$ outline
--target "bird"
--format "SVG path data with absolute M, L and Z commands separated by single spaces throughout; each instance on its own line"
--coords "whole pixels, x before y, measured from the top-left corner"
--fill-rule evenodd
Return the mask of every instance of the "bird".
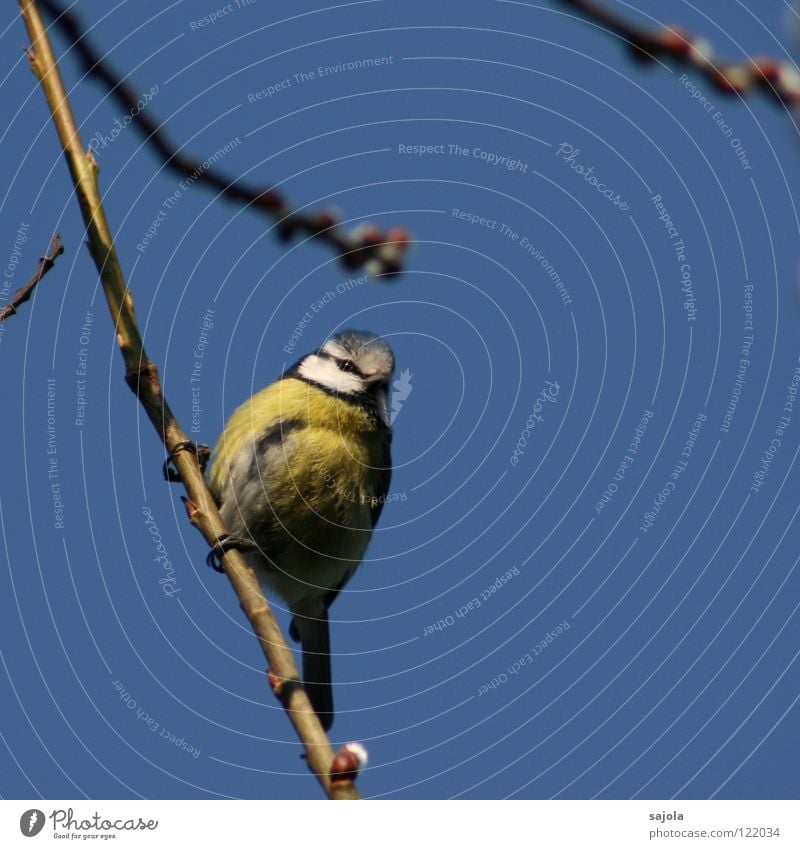
M 218 552 L 239 547 L 266 594 L 282 599 L 291 614 L 290 636 L 302 646 L 304 688 L 326 732 L 334 720 L 328 609 L 362 562 L 389 493 L 392 471 L 391 451 L 392 431 L 388 394 L 395 365 L 394 353 L 387 343 L 372 332 L 347 329 L 330 337 L 316 350 L 302 357 L 274 382 L 252 396 L 231 415 L 213 451 L 208 483 L 230 534 L 222 543 Z

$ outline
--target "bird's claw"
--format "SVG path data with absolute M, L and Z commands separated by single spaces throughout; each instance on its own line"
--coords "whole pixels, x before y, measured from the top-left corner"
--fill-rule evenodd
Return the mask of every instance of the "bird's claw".
M 169 482 L 183 482 L 180 474 L 174 464 L 174 458 L 177 453 L 184 450 L 191 451 L 195 454 L 201 471 L 205 474 L 205 470 L 211 455 L 211 450 L 207 445 L 189 440 L 185 440 L 176 444 L 163 465 L 163 474 L 165 479 Z
M 249 551 L 255 550 L 258 547 L 249 539 L 227 534 L 223 534 L 217 540 L 210 549 L 206 562 L 209 567 L 220 573 L 224 572 L 221 563 L 223 555 L 230 550 Z

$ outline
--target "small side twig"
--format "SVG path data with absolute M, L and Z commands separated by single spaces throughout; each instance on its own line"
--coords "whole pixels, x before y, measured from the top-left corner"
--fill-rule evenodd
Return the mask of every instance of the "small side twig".
M 584 16 L 625 41 L 638 61 L 651 61 L 663 57 L 680 65 L 689 66 L 704 76 L 719 90 L 724 93 L 743 96 L 756 90 L 763 90 L 777 103 L 790 107 L 800 105 L 800 74 L 790 62 L 765 56 L 757 56 L 740 63 L 729 62 L 715 56 L 713 48 L 707 39 L 691 34 L 680 26 L 666 26 L 658 28 L 646 28 L 632 24 L 625 17 L 606 8 L 593 0 L 555 0 L 560 4 L 576 10 Z
M 19 306 L 28 301 L 38 283 L 53 266 L 57 257 L 65 251 L 59 235 L 55 234 L 52 238 L 48 253 L 40 258 L 40 262 L 37 270 L 31 278 L 21 287 L 15 293 L 8 303 L 0 311 L 0 322 L 4 321 L 10 316 L 16 314 Z
M 390 277 L 401 272 L 405 254 L 410 244 L 410 237 L 406 229 L 395 227 L 384 231 L 373 225 L 360 226 L 347 233 L 339 224 L 337 216 L 331 209 L 309 213 L 293 208 L 279 191 L 273 187 L 256 186 L 232 179 L 174 146 L 168 139 L 159 122 L 137 104 L 140 95 L 114 71 L 92 44 L 74 14 L 53 0 L 39 0 L 41 6 L 66 35 L 80 58 L 86 72 L 100 81 L 130 117 L 131 121 L 168 168 L 194 182 L 203 183 L 213 188 L 228 200 L 257 209 L 275 221 L 278 238 L 285 242 L 300 234 L 330 245 L 337 253 L 343 266 L 350 270 L 362 268 L 374 276 Z
M 187 442 L 187 437 L 172 412 L 163 394 L 157 369 L 147 356 L 136 318 L 132 300 L 117 254 L 103 205 L 97 180 L 98 170 L 91 152 L 85 153 L 47 32 L 35 0 L 19 0 L 22 14 L 32 45 L 28 52 L 32 69 L 41 83 L 70 172 L 87 231 L 89 250 L 97 268 L 117 334 L 117 339 L 126 367 L 125 379 L 140 401 L 163 442 L 182 480 L 188 496 L 187 507 L 192 523 L 212 546 L 227 533 L 198 462 L 196 453 L 176 449 Z M 238 551 L 232 550 L 222 556 L 222 566 L 258 639 L 273 676 L 280 681 L 299 681 L 299 673 L 293 655 L 251 569 Z M 335 799 L 359 799 L 353 779 L 331 774 L 335 753 L 303 688 L 295 686 L 280 700 L 304 747 L 307 762 L 328 796 Z

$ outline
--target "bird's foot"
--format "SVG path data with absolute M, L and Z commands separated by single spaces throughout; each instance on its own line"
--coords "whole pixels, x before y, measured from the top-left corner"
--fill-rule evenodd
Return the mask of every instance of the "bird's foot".
M 217 540 L 211 548 L 206 561 L 209 567 L 220 573 L 224 572 L 221 563 L 222 558 L 226 552 L 234 549 L 243 552 L 258 550 L 256 544 L 250 539 L 227 534 L 223 534 Z
M 211 455 L 211 450 L 207 445 L 189 440 L 185 440 L 176 444 L 176 445 L 164 463 L 163 468 L 164 479 L 170 482 L 183 482 L 180 474 L 174 464 L 175 455 L 180 451 L 186 450 L 194 452 L 201 470 L 205 475 L 205 470 Z

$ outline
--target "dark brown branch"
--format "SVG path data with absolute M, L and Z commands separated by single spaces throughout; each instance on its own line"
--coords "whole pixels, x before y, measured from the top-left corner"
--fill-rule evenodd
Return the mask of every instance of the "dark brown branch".
M 730 94 L 744 95 L 759 89 L 764 91 L 776 102 L 789 106 L 800 105 L 800 75 L 790 62 L 769 57 L 758 56 L 739 63 L 727 62 L 714 56 L 713 47 L 706 39 L 696 36 L 677 26 L 647 28 L 634 25 L 618 14 L 591 0 L 555 0 L 562 5 L 574 9 L 590 20 L 620 37 L 633 52 L 635 58 L 641 61 L 653 61 L 662 57 L 680 65 L 689 66 L 703 75 L 720 91 Z
M 15 314 L 19 306 L 29 300 L 34 289 L 42 278 L 53 266 L 56 258 L 65 251 L 59 235 L 55 234 L 52 239 L 48 253 L 41 257 L 38 269 L 28 282 L 18 289 L 7 305 L 0 310 L 0 322 Z
M 278 237 L 285 242 L 298 235 L 309 236 L 334 248 L 343 266 L 350 270 L 362 268 L 375 276 L 389 276 L 399 273 L 410 242 L 409 234 L 402 227 L 383 231 L 373 225 L 363 226 L 346 233 L 338 223 L 336 213 L 326 210 L 308 214 L 293 208 L 279 191 L 273 187 L 255 186 L 228 177 L 175 147 L 167 138 L 158 121 L 139 107 L 139 94 L 110 67 L 90 41 L 75 15 L 53 0 L 39 0 L 41 5 L 67 37 L 80 58 L 86 72 L 100 81 L 130 117 L 131 121 L 168 168 L 185 177 L 213 188 L 230 201 L 255 208 L 276 222 Z

